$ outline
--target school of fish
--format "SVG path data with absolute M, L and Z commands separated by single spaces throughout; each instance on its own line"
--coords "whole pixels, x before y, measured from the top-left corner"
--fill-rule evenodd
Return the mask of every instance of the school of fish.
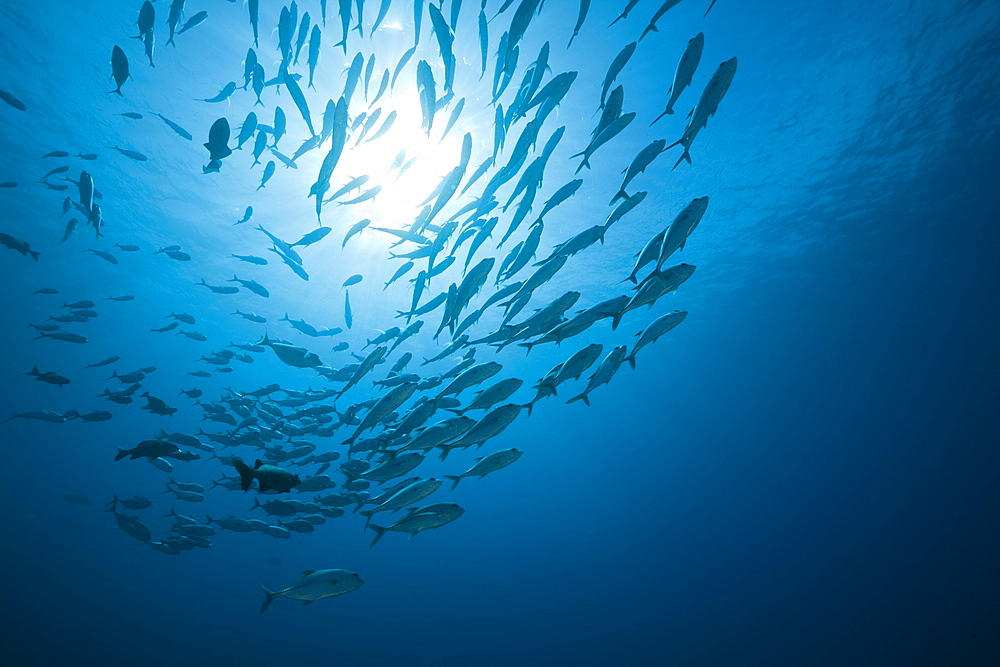
M 590 405 L 591 394 L 612 380 L 626 362 L 635 369 L 637 353 L 685 321 L 687 311 L 664 309 L 630 344 L 611 348 L 578 339 L 605 319 L 613 330 L 639 307 L 649 309 L 692 277 L 696 267 L 674 259 L 710 209 L 708 195 L 677 203 L 674 215 L 608 283 L 631 281 L 625 294 L 599 302 L 573 289 L 544 304 L 533 296 L 576 256 L 600 242 L 626 215 L 639 216 L 646 192 L 634 189 L 662 154 L 680 147 L 673 169 L 690 160 L 694 141 L 718 110 L 738 67 L 733 57 L 707 74 L 700 97 L 684 91 L 695 85 L 706 37 L 701 32 L 689 40 L 671 78 L 647 83 L 664 93 L 663 113 L 642 120 L 626 109 L 624 87 L 615 83 L 631 58 L 640 57 L 678 0 L 655 3 L 635 40 L 625 45 L 609 65 L 599 94 L 592 95 L 598 118 L 588 145 L 576 147 L 577 176 L 536 201 L 548 164 L 565 134 L 553 115 L 577 79 L 577 71 L 551 72 L 548 40 L 530 62 L 520 51 L 537 15 L 556 6 L 539 0 L 483 0 L 478 7 L 413 0 L 412 22 L 392 31 L 382 28 L 396 1 L 382 0 L 376 11 L 361 0 L 340 0 L 328 26 L 327 1 L 292 2 L 280 8 L 271 51 L 258 0 L 247 1 L 249 31 L 241 19 L 231 30 L 244 30 L 248 48 L 242 72 L 194 105 L 211 105 L 246 95 L 255 108 L 243 118 L 220 117 L 209 126 L 187 129 L 166 114 L 121 111 L 119 122 L 163 122 L 184 142 L 204 136 L 205 162 L 189 168 L 212 174 L 241 161 L 263 166 L 257 191 L 292 171 L 309 152 L 324 157 L 303 198 L 313 199 L 314 228 L 289 242 L 274 231 L 279 221 L 257 221 L 259 252 L 231 255 L 232 274 L 196 283 L 220 298 L 244 293 L 282 301 L 280 324 L 296 329 L 308 346 L 280 338 L 266 317 L 247 309 L 232 315 L 259 328 L 258 338 L 233 343 L 228 331 L 198 332 L 198 313 L 172 312 L 141 335 L 180 334 L 206 347 L 177 398 L 153 396 L 142 384 L 156 367 L 121 368 L 118 355 L 96 360 L 80 373 L 45 366 L 45 345 L 87 345 L 86 322 L 99 316 L 100 302 L 85 298 L 62 303 L 45 322 L 30 322 L 38 340 L 37 363 L 25 375 L 58 391 L 70 382 L 106 383 L 98 395 L 112 407 L 61 412 L 38 407 L 11 416 L 59 424 L 106 421 L 135 402 L 149 414 L 150 430 L 107 455 L 109 465 L 151 464 L 169 476 L 163 486 L 173 502 L 209 507 L 213 493 L 254 493 L 253 505 L 245 516 L 195 518 L 170 509 L 170 530 L 157 537 L 137 513 L 153 506 L 146 497 L 113 498 L 108 508 L 122 532 L 164 555 L 208 547 L 219 532 L 261 533 L 280 540 L 315 531 L 328 521 L 356 515 L 375 545 L 390 533 L 416 534 L 445 526 L 463 516 L 465 508 L 448 501 L 445 480 L 419 475 L 420 464 L 435 452 L 445 462 L 453 450 L 489 446 L 489 452 L 446 478 L 453 490 L 466 478 L 483 478 L 517 462 L 524 452 L 505 440 L 503 431 L 569 382 L 577 383 L 568 400 Z M 297 250 L 324 243 L 335 232 L 348 263 L 348 243 L 362 234 L 382 239 L 395 270 L 383 289 L 399 313 L 356 351 L 345 341 L 327 343 L 354 326 L 355 311 L 348 288 L 365 280 L 360 273 L 346 279 L 342 326 L 320 327 L 290 316 L 296 295 L 277 293 L 261 284 L 269 271 L 288 270 L 305 282 L 311 269 Z M 393 195 L 393 185 L 419 160 L 383 142 L 403 108 L 418 107 L 426 139 L 439 142 L 458 126 L 467 108 L 492 107 L 492 138 L 465 133 L 458 158 L 403 226 L 372 218 L 343 224 L 343 213 Z M 71 216 L 58 243 L 87 238 L 85 251 L 115 266 L 123 255 L 147 251 L 177 262 L 197 262 L 180 244 L 151 249 L 114 241 L 117 229 L 101 216 L 104 197 L 127 197 L 128 192 L 102 192 L 99 154 L 53 150 L 42 156 L 55 166 L 37 182 L 60 197 L 61 215 Z M 592 210 L 593 226 L 567 238 L 545 228 L 562 204 L 587 188 L 586 170 L 595 159 L 615 160 L 615 150 L 598 150 L 632 127 L 654 128 L 680 104 L 691 108 L 674 141 L 658 138 L 621 164 L 623 178 L 607 210 Z M 167 44 L 181 52 L 186 32 L 218 18 L 195 1 L 147 2 L 136 7 L 134 40 L 124 39 L 110 53 L 111 93 L 127 103 L 134 66 L 155 67 L 155 32 L 167 30 Z M 265 593 L 262 613 L 277 596 L 311 602 L 352 592 L 365 582 L 353 570 L 309 570 L 287 587 Z M 290 368 L 286 380 L 207 396 L 198 381 L 236 369 L 268 353 Z M 559 344 L 566 358 L 541 377 L 516 377 L 517 361 L 483 359 L 511 346 L 530 351 L 549 342 Z M 322 55 L 340 49 L 351 61 L 336 99 L 319 100 L 316 85 L 331 76 L 319 67 Z M 630 0 L 617 16 L 596 18 L 589 0 L 566 23 L 566 49 L 582 49 L 578 36 L 586 21 L 625 22 L 639 1 Z M 358 151 L 385 153 L 385 173 L 347 176 L 339 166 L 345 155 Z M 44 255 L 6 221 L 0 246 L 42 263 Z M 412 40 L 413 44 L 396 63 L 376 63 L 373 46 L 381 40 Z M 211 425 L 195 432 L 172 432 L 162 425 L 179 411 Z M 218 476 L 212 487 L 178 480 L 187 466 L 212 466 Z M 492 86 L 486 98 L 462 96 L 461 81 L 487 76 L 492 66 Z M 406 342 L 431 333 L 440 353 L 418 362 Z M 456 53 L 456 34 L 478 35 L 479 54 Z M 11 113 L 31 113 L 30 107 L 4 88 L 0 95 Z M 394 94 L 398 79 L 415 79 L 416 99 Z M 124 158 L 144 163 L 150 158 L 134 148 L 112 146 Z M 77 285 L 38 288 L 38 298 L 51 298 Z M 253 206 L 247 206 L 237 226 L 254 220 Z M 128 303 L 135 295 L 104 296 L 105 301 Z M 328 388 L 304 388 L 319 377 Z M 106 379 L 94 369 L 113 369 Z

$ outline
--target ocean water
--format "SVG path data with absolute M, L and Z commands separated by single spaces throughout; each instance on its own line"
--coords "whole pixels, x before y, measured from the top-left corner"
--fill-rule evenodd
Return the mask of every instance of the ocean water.
M 682 163 L 677 145 L 659 156 L 626 187 L 647 197 L 540 287 L 513 324 L 570 290 L 582 294 L 566 315 L 633 290 L 627 279 L 638 252 L 696 196 L 711 199 L 701 223 L 668 262 L 698 267 L 678 290 L 624 316 L 615 330 L 606 318 L 559 345 L 475 347 L 477 361 L 504 365 L 483 387 L 506 377 L 525 380 L 510 402 L 527 404 L 545 373 L 591 342 L 607 353 L 674 309 L 689 315 L 583 402 L 569 403 L 597 367 L 566 383 L 482 447 L 429 456 L 410 476 L 456 475 L 486 454 L 515 446 L 525 454 L 510 467 L 439 490 L 420 504 L 457 503 L 466 511 L 458 520 L 412 538 L 391 531 L 377 544 L 354 509 L 290 540 L 218 529 L 209 547 L 165 555 L 122 531 L 106 507 L 112 496 L 149 498 L 153 506 L 133 512 L 159 541 L 172 535 L 168 514 L 268 519 L 253 502 L 341 492 L 352 424 L 328 434 L 311 418 L 250 425 L 270 447 L 293 438 L 342 455 L 328 471 L 336 490 L 275 496 L 213 487 L 196 503 L 162 493 L 168 478 L 208 486 L 236 471 L 207 452 L 164 473 L 142 459 L 114 461 L 116 450 L 167 433 L 230 433 L 178 390 L 200 388 L 209 404 L 275 383 L 293 392 L 342 388 L 310 369 L 289 367 L 268 350 L 224 373 L 202 359 L 232 343 L 256 343 L 265 334 L 308 348 L 333 370 L 349 366 L 377 331 L 404 324 L 421 258 L 409 275 L 382 289 L 402 261 L 388 254 L 420 249 L 374 229 L 408 230 L 437 186 L 460 162 L 464 134 L 472 147 L 465 178 L 494 152 L 493 78 L 502 35 L 531 2 L 484 2 L 490 41 L 482 78 L 477 2 L 443 3 L 445 21 L 459 7 L 453 33 L 454 91 L 424 133 L 416 63 L 427 61 L 440 99 L 446 74 L 427 3 L 421 3 L 419 45 L 392 88 L 373 104 L 382 77 L 414 43 L 414 4 L 396 0 L 370 36 L 380 2 L 362 3 L 364 36 L 353 31 L 342 49 L 339 3 L 299 2 L 323 34 L 314 88 L 308 88 L 307 43 L 295 66 L 317 132 L 328 100 L 339 100 L 354 54 L 375 58 L 366 97 L 364 75 L 348 106 L 349 119 L 383 108 L 368 137 L 396 110 L 386 135 L 355 147 L 363 125 L 351 130 L 328 193 L 360 175 L 382 188 L 373 201 L 322 207 L 329 236 L 299 251 L 308 282 L 284 265 L 257 224 L 289 243 L 318 228 L 312 187 L 331 142 L 327 141 L 286 168 L 270 150 L 252 167 L 255 136 L 207 174 L 209 127 L 226 117 L 235 138 L 251 110 L 269 127 L 279 106 L 288 120 L 277 150 L 290 157 L 311 134 L 285 85 L 243 90 L 244 61 L 254 41 L 248 4 L 188 0 L 177 29 L 203 9 L 209 17 L 168 44 L 170 1 L 155 2 L 153 68 L 134 35 L 141 2 L 0 2 L 0 88 L 24 105 L 0 104 L 0 183 L 0 232 L 30 244 L 38 259 L 0 246 L 0 395 L 5 412 L 108 410 L 108 421 L 52 423 L 19 417 L 0 424 L 4 471 L 0 596 L 3 665 L 54 665 L 993 665 L 1000 659 L 996 306 L 1000 155 L 1000 7 L 994 2 L 716 2 L 686 0 L 664 13 L 615 79 L 635 120 L 573 175 L 599 118 L 602 82 L 615 55 L 638 38 L 660 4 L 643 0 L 611 27 L 626 2 L 594 1 L 570 49 L 578 2 L 547 0 L 524 30 L 512 79 L 498 101 L 506 111 L 544 43 L 551 44 L 542 86 L 563 72 L 579 72 L 560 105 L 546 116 L 525 167 L 562 126 L 529 217 L 498 250 L 517 203 L 507 210 L 473 260 L 505 258 L 559 187 L 582 177 L 577 193 L 546 213 L 535 263 L 573 235 L 606 221 L 625 169 L 650 141 L 676 142 L 719 62 L 739 58 L 733 83 Z M 374 385 L 405 351 L 414 355 L 406 370 L 426 379 L 449 371 L 466 351 L 420 366 L 451 341 L 439 308 L 423 317 L 426 324 L 345 395 L 310 404 L 348 407 L 381 395 Z M 278 591 L 308 570 L 351 569 L 366 582 L 355 591 L 307 606 L 279 596 L 263 615 L 260 584 Z M 279 73 L 281 2 L 260 1 L 257 57 L 269 81 Z M 702 32 L 705 52 L 675 112 L 655 123 L 688 40 Z M 87 336 L 87 344 L 37 338 L 35 328 L 79 300 L 92 300 L 98 316 L 59 329 Z M 458 258 L 424 289 L 421 305 L 461 281 L 468 247 L 459 225 L 437 256 Z M 78 207 L 80 171 L 88 171 L 102 197 L 100 239 Z M 101 392 L 128 386 L 108 376 L 152 366 L 130 404 L 108 403 Z M 496 166 L 438 213 L 426 239 L 483 191 Z M 265 285 L 270 295 L 212 293 L 197 282 L 226 286 L 234 275 Z M 475 340 L 498 331 L 504 308 L 492 306 L 468 332 Z M 113 95 L 111 54 L 116 44 L 127 56 L 131 78 Z M 496 165 L 506 164 L 537 106 L 513 123 Z M 344 330 L 333 337 L 306 337 L 281 318 Z M 178 409 L 171 417 L 143 412 L 144 391 Z M 253 445 L 216 446 L 218 455 L 269 459 Z M 33 380 L 32 367 L 70 379 L 64 388 Z M 495 292 L 496 267 L 463 318 Z M 197 322 L 156 334 L 179 311 Z M 401 149 L 415 162 L 403 175 L 390 166 Z M 341 247 L 348 228 L 366 217 L 373 223 Z M 241 86 L 225 101 L 206 103 L 230 81 Z M 155 251 L 173 244 L 191 257 L 183 262 Z M 441 131 L 462 98 L 465 108 L 445 138 Z M 233 254 L 264 256 L 266 267 L 240 262 Z M 267 317 L 262 325 L 232 315 L 237 309 Z M 161 114 L 192 134 L 187 141 L 154 114 Z M 502 208 L 520 175 L 496 191 Z M 289 466 L 305 479 L 319 466 Z M 257 190 L 269 160 L 276 173 Z M 83 368 L 116 354 L 114 365 Z M 530 265 L 500 286 L 531 275 Z

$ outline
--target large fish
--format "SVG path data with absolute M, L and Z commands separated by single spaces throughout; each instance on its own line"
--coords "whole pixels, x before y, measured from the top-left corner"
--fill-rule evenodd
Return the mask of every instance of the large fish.
M 673 107 L 681 94 L 690 84 L 701 58 L 704 46 L 704 34 L 700 33 L 690 40 L 677 66 L 671 87 L 668 92 L 669 98 L 664 111 L 649 124 L 652 125 L 665 115 L 670 115 L 674 113 Z
M 338 569 L 327 569 L 317 571 L 305 570 L 302 577 L 285 588 L 277 591 L 271 591 L 262 585 L 260 586 L 266 596 L 259 613 L 264 612 L 275 598 L 279 596 L 302 601 L 304 605 L 308 605 L 318 600 L 334 597 L 348 593 L 360 587 L 364 582 L 358 574 L 350 570 Z
M 666 147 L 668 149 L 679 144 L 684 151 L 673 167 L 675 168 L 684 160 L 691 163 L 690 148 L 698 133 L 706 126 L 709 119 L 715 114 L 722 99 L 728 90 L 736 73 L 737 65 L 737 59 L 735 57 L 721 64 L 711 78 L 697 104 L 689 117 L 688 123 L 680 139 Z

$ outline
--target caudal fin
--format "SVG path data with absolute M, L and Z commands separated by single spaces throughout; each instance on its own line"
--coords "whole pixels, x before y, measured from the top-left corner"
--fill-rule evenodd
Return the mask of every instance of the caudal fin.
M 636 370 L 636 366 L 635 353 L 633 352 L 632 354 L 628 355 L 625 359 L 629 364 L 632 370 Z
M 261 615 L 268 608 L 271 603 L 278 595 L 278 594 L 269 590 L 258 582 L 258 584 L 264 593 L 265 594 L 265 598 L 260 609 Z
M 461 474 L 457 476 L 445 475 L 444 477 L 452 481 L 452 485 L 451 489 L 454 490 L 462 478 Z
M 383 536 L 387 530 L 386 528 L 378 526 L 373 524 L 369 524 L 368 527 L 375 531 L 376 535 L 370 544 L 370 548 L 374 546 Z
M 233 464 L 240 476 L 241 482 L 241 487 L 244 492 L 248 490 L 254 478 L 254 471 L 248 466 L 238 457 L 233 457 Z
M 124 458 L 128 455 L 128 451 L 119 448 L 114 460 L 118 461 Z
M 578 400 L 582 400 L 589 408 L 590 404 L 589 399 L 586 393 L 583 393 L 579 395 L 572 398 L 567 401 L 567 403 L 572 403 Z

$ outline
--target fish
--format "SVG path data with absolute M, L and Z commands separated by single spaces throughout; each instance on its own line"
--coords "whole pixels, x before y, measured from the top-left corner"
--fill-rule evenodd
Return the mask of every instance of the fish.
M 612 22 L 609 26 L 610 27 L 619 21 L 627 18 L 632 9 L 638 4 L 639 0 L 628 0 L 628 1 L 624 9 Z
M 40 372 L 36 366 L 33 366 L 31 371 L 27 372 L 26 375 L 33 376 L 35 380 L 60 387 L 70 383 L 71 379 L 54 372 Z
M 633 370 L 637 367 L 635 357 L 637 352 L 642 348 L 654 342 L 662 336 L 683 322 L 688 314 L 687 311 L 674 311 L 663 316 L 654 321 L 641 332 L 636 334 L 639 338 L 632 350 L 624 359 L 628 362 Z
M 321 48 L 321 31 L 318 25 L 314 25 L 310 34 L 309 41 L 307 61 L 309 73 L 308 88 L 315 88 L 313 81 L 316 66 L 317 66 Z
M 275 162 L 272 160 L 266 164 L 262 177 L 262 178 L 260 183 L 256 189 L 259 190 L 265 187 L 265 185 L 269 179 L 273 176 L 276 167 Z
M 612 199 L 610 204 L 614 204 L 619 199 L 629 199 L 626 189 L 628 185 L 632 180 L 646 169 L 659 155 L 665 151 L 666 140 L 659 139 L 652 142 L 642 149 L 633 159 L 625 171 L 625 176 L 619 190 Z
M 637 46 L 637 42 L 631 42 L 620 51 L 613 60 L 607 71 L 602 85 L 601 100 L 599 108 L 603 109 L 606 103 L 607 95 L 611 85 L 627 64 L 631 57 L 634 53 Z
M 735 57 L 720 64 L 706 86 L 698 102 L 689 117 L 688 123 L 680 139 L 666 147 L 668 149 L 678 145 L 682 146 L 683 152 L 675 164 L 674 169 L 684 160 L 691 164 L 690 148 L 698 133 L 706 126 L 708 121 L 716 112 L 721 101 L 730 87 L 736 72 L 738 63 Z
M 352 328 L 353 324 L 353 316 L 350 304 L 349 291 L 345 292 L 345 322 L 348 329 Z
M 412 537 L 425 530 L 437 528 L 456 520 L 464 514 L 465 510 L 455 503 L 441 503 L 416 509 L 407 514 L 404 518 L 389 526 L 385 527 L 369 524 L 369 528 L 377 533 L 371 543 L 372 547 L 380 540 L 387 531 L 407 532 Z
M 342 569 L 328 569 L 319 571 L 304 570 L 301 578 L 281 590 L 271 591 L 259 584 L 266 596 L 260 610 L 260 614 L 266 610 L 276 597 L 284 597 L 302 601 L 304 605 L 308 605 L 317 600 L 330 598 L 345 594 L 357 589 L 364 584 L 363 580 L 356 572 Z
M 257 256 L 251 255 L 245 255 L 231 254 L 230 256 L 239 260 L 249 263 L 262 266 L 268 264 L 268 261 L 265 259 Z
M 251 218 L 253 214 L 253 206 L 248 206 L 245 210 L 243 218 L 242 218 L 234 224 L 234 226 L 248 222 Z
M 26 110 L 26 105 L 20 100 L 6 90 L 0 89 L 0 100 L 2 100 L 12 107 L 19 110 L 24 111 Z
M 574 28 L 573 33 L 568 43 L 566 48 L 569 49 L 580 30 L 588 14 L 592 0 L 580 0 L 580 6 L 577 19 Z
M 656 22 L 670 9 L 678 4 L 681 0 L 666 0 L 656 11 L 643 31 L 639 38 L 640 42 L 649 32 L 659 32 L 656 26 Z
M 268 290 L 254 280 L 243 280 L 234 275 L 234 278 L 227 282 L 238 282 L 246 289 L 256 294 L 265 298 L 269 298 L 270 295 Z
M 452 481 L 452 490 L 456 489 L 458 484 L 463 478 L 471 476 L 478 476 L 480 479 L 489 474 L 510 465 L 519 459 L 523 455 L 522 451 L 515 448 L 510 448 L 495 452 L 485 457 L 476 458 L 477 462 L 468 470 L 458 475 L 445 475 L 444 477 Z
M 5 233 L 0 232 L 0 244 L 25 256 L 30 256 L 33 260 L 38 261 L 40 253 L 31 249 L 28 243 Z
M 654 124 L 665 115 L 674 115 L 673 107 L 684 90 L 690 85 L 701 58 L 704 46 L 704 33 L 699 33 L 688 42 L 679 62 L 670 88 L 668 92 L 669 98 L 664 111 L 653 120 L 650 125 Z
M 91 249 L 86 250 L 92 253 L 112 264 L 116 265 L 120 262 L 114 256 L 107 252 L 99 250 Z
M 658 273 L 667 259 L 676 251 L 683 248 L 687 239 L 703 218 L 708 206 L 709 198 L 705 196 L 692 200 L 677 216 L 673 221 L 664 236 L 655 265 L 654 272 Z
M 121 87 L 130 79 L 128 59 L 124 52 L 119 46 L 115 45 L 112 51 L 111 63 L 112 67 L 112 76 L 117 86 L 115 90 L 108 93 L 116 93 L 122 97 Z
M 209 141 L 202 145 L 209 151 L 210 157 L 209 164 L 202 169 L 206 173 L 213 172 L 218 172 L 221 167 L 221 160 L 231 155 L 233 151 L 228 146 L 231 133 L 229 124 L 226 118 L 219 118 L 213 124 L 209 132 Z
M 248 0 L 248 5 L 247 3 L 249 18 L 254 38 L 254 47 L 259 47 L 258 38 L 259 12 L 259 0 Z
M 117 146 L 113 146 L 112 149 L 116 150 L 123 155 L 132 159 L 136 161 L 144 162 L 148 160 L 147 156 L 143 154 L 136 151 L 121 148 Z
M 297 347 L 286 343 L 272 342 L 266 333 L 264 337 L 256 344 L 271 348 L 280 361 L 292 367 L 305 368 L 310 368 L 321 366 L 322 362 L 317 355 L 301 347 Z
M 603 359 L 595 372 L 588 381 L 585 391 L 566 402 L 571 403 L 581 399 L 588 406 L 590 406 L 589 393 L 598 387 L 609 382 L 620 367 L 627 353 L 627 348 L 625 345 L 616 347 Z
M 258 480 L 258 490 L 262 492 L 272 490 L 278 493 L 284 493 L 289 492 L 299 484 L 301 480 L 298 475 L 280 467 L 266 464 L 259 460 L 256 461 L 253 468 L 245 464 L 241 458 L 234 456 L 232 462 L 240 477 L 242 491 L 248 491 L 254 479 Z
M 195 101 L 200 101 L 208 103 L 218 103 L 227 100 L 235 91 L 237 86 L 236 82 L 232 81 L 224 86 L 216 95 L 210 98 L 196 98 Z
M 153 113 L 159 118 L 178 135 L 187 140 L 193 140 L 192 135 L 182 127 L 169 119 L 158 113 Z
M 359 283 L 363 280 L 363 276 L 359 274 L 354 274 L 347 279 L 342 285 L 342 287 L 346 287 L 354 285 Z
M 208 17 L 208 12 L 203 10 L 196 13 L 188 19 L 176 34 L 181 34 L 203 23 Z
M 283 81 L 289 93 L 301 114 L 312 136 L 316 136 L 307 103 L 301 90 L 294 78 L 286 71 L 283 73 Z

